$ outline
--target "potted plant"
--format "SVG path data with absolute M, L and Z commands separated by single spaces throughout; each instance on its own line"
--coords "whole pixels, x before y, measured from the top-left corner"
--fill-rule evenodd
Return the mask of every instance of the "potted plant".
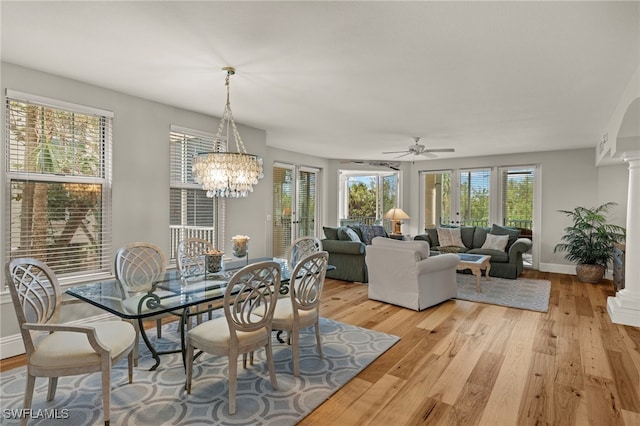
M 570 261 L 577 262 L 576 271 L 578 279 L 583 282 L 598 283 L 602 278 L 614 256 L 614 244 L 625 240 L 625 227 L 607 223 L 606 215 L 613 206 L 618 205 L 613 202 L 607 202 L 597 207 L 591 208 L 577 207 L 572 210 L 558 210 L 572 219 L 574 225 L 564 228 L 565 233 L 560 239 L 565 242 L 555 245 L 554 253 L 558 251 L 566 252 L 565 258 Z

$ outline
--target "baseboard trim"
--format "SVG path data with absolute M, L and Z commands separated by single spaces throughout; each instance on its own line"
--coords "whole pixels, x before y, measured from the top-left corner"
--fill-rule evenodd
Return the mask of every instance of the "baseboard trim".
M 547 272 L 564 274 L 571 275 L 576 275 L 576 265 L 557 264 L 543 263 L 539 263 L 539 270 L 542 272 Z M 612 272 L 610 267 L 605 274 L 604 279 L 612 279 Z
M 0 359 L 4 359 L 23 354 L 25 353 L 24 345 L 21 334 L 15 334 L 0 338 Z M 103 314 L 81 319 L 75 321 L 69 322 L 69 324 L 76 325 L 85 325 L 89 323 L 115 319 L 117 317 L 107 313 Z
M 542 272 L 560 273 L 561 274 L 576 275 L 575 265 L 556 264 L 546 263 L 539 263 L 539 270 Z

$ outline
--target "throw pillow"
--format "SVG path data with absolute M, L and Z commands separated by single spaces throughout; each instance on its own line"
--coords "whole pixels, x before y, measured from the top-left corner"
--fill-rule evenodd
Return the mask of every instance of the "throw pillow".
M 360 242 L 360 240 L 358 236 L 354 230 L 350 228 L 346 227 L 340 227 L 337 232 L 339 241 L 340 240 L 349 241 L 355 241 Z
M 460 228 L 439 228 L 437 229 L 439 245 L 443 247 L 447 247 L 452 246 L 458 247 L 465 248 L 463 241 L 462 243 Z
M 518 229 L 505 227 L 493 224 L 489 234 L 500 235 L 508 235 L 509 237 L 507 245 L 505 249 L 508 252 L 512 244 L 519 238 L 521 231 Z
M 488 249 L 500 251 L 505 251 L 508 242 L 509 236 L 507 235 L 503 235 L 487 234 L 486 239 L 484 243 L 481 248 L 484 249 Z
M 330 240 L 338 240 L 338 228 L 324 227 L 323 226 L 323 230 L 326 238 Z
M 387 238 L 389 236 L 383 226 L 375 225 L 361 225 L 359 227 L 362 240 L 365 244 L 370 245 L 372 240 L 378 236 Z

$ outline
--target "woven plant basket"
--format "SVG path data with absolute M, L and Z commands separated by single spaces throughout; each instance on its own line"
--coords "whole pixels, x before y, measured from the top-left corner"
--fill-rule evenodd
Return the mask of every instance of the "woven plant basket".
M 605 269 L 602 265 L 583 264 L 576 265 L 576 271 L 578 280 L 582 282 L 593 283 L 599 283 L 602 279 L 604 275 Z

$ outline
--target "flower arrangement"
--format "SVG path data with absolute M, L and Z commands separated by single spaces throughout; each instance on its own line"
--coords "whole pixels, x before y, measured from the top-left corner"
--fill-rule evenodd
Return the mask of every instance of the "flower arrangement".
M 222 268 L 222 260 L 224 252 L 216 249 L 205 251 L 206 265 L 207 272 L 212 273 L 219 272 Z
M 251 239 L 245 235 L 236 235 L 231 238 L 233 243 L 233 255 L 237 257 L 243 257 L 247 255 L 248 251 L 248 241 Z

